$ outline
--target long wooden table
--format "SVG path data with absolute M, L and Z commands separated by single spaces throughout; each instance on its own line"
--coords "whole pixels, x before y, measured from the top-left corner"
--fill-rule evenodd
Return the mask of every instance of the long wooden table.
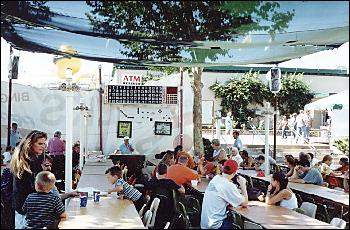
M 114 228 L 123 229 L 132 229 L 136 228 L 141 229 L 145 229 L 141 219 L 132 201 L 125 199 L 121 200 L 114 196 L 101 196 L 100 202 L 94 203 L 90 193 L 89 195 L 87 207 L 83 208 L 80 207 L 80 198 L 76 197 L 69 200 L 66 210 L 67 212 L 68 218 L 61 221 L 58 228 L 74 229 L 78 228 L 83 229 L 93 229 L 97 228 L 104 229 L 110 229 Z M 113 187 L 108 181 L 105 172 L 106 169 L 113 165 L 112 160 L 107 160 L 107 162 L 90 162 L 84 165 L 82 175 L 78 184 L 78 191 L 84 191 L 84 189 L 97 189 L 104 192 Z
M 104 229 L 111 229 L 115 228 L 120 229 L 146 229 L 143 224 L 139 216 L 133 203 L 129 200 L 124 199 L 124 200 L 117 199 L 116 197 L 101 197 L 99 203 L 94 203 L 90 197 L 88 200 L 87 205 L 84 209 L 80 207 L 80 198 L 72 198 L 66 210 L 68 218 L 61 221 L 59 225 L 59 229 L 97 229 L 95 228 Z
M 349 207 L 349 194 L 344 192 L 332 189 L 317 185 L 311 184 L 303 184 L 299 183 L 289 182 L 288 185 L 291 189 L 310 194 L 339 203 L 340 203 L 345 206 Z M 257 172 L 254 170 L 245 170 L 239 169 L 238 172 L 239 174 L 244 175 L 260 180 L 270 183 L 271 179 L 271 174 L 268 175 L 264 177 L 259 177 L 257 176 Z
M 299 228 L 307 227 L 307 229 L 318 228 L 331 228 L 335 229 L 336 227 L 332 226 L 329 224 L 299 213 L 295 211 L 289 209 L 274 205 L 267 205 L 266 203 L 257 201 L 249 201 L 249 204 L 247 208 L 240 207 L 233 210 L 241 215 L 245 218 L 253 222 L 261 225 L 265 228 L 272 228 L 272 226 L 277 226 L 281 225 L 288 226 L 299 226 Z

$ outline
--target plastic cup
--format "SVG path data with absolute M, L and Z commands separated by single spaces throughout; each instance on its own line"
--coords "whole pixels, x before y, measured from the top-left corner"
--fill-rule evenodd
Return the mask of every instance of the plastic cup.
M 192 187 L 193 187 L 197 186 L 198 182 L 198 180 L 191 180 Z
M 93 191 L 93 196 L 94 202 L 99 202 L 100 200 L 100 191 Z
M 86 207 L 88 198 L 88 192 L 80 192 L 80 207 Z

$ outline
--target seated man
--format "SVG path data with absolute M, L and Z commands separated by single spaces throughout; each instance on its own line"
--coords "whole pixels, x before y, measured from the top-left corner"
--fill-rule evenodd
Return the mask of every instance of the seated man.
M 121 154 L 132 154 L 130 153 L 134 152 L 134 148 L 132 146 L 129 142 L 129 138 L 130 137 L 126 136 L 124 138 L 124 143 L 119 146 L 119 151 L 120 149 Z
M 214 161 L 218 162 L 222 160 L 226 159 L 226 151 L 222 148 L 219 140 L 217 139 L 213 139 L 212 142 L 212 147 L 214 151 L 213 152 L 213 157 Z
M 266 166 L 265 157 L 264 155 L 260 155 L 256 158 L 255 159 L 257 163 L 255 166 L 255 170 L 260 171 L 265 171 Z M 271 171 L 273 166 L 274 165 L 276 164 L 275 161 L 271 161 L 269 158 L 269 167 Z
M 200 178 L 197 172 L 187 167 L 188 160 L 187 156 L 183 155 L 179 157 L 178 162 L 177 164 L 173 165 L 168 168 L 167 176 L 168 178 L 173 180 L 176 184 L 181 185 L 191 185 L 191 180 L 197 180 Z
M 161 199 L 160 207 L 158 209 L 156 221 L 154 226 L 156 229 L 160 228 L 164 228 L 166 222 L 171 221 L 174 214 L 173 210 L 174 204 L 173 195 L 173 191 L 177 191 L 183 194 L 185 193 L 185 189 L 182 185 L 178 185 L 172 180 L 167 178 L 167 166 L 163 162 L 158 165 L 157 171 L 158 173 L 157 178 L 151 178 L 145 185 L 145 189 L 151 192 L 151 201 L 159 194 L 166 197 L 165 201 Z
M 205 191 L 203 200 L 201 216 L 201 229 L 233 229 L 231 222 L 227 217 L 227 206 L 230 205 L 233 207 L 241 206 L 246 207 L 248 204 L 248 198 L 246 186 L 246 181 L 242 176 L 238 176 L 237 180 L 240 185 L 240 189 L 230 181 L 235 175 L 238 169 L 238 164 L 233 160 L 227 160 L 224 164 L 223 171 L 223 175 L 216 175 L 209 183 Z
M 238 149 L 236 147 L 232 147 L 231 158 L 231 159 L 236 161 L 239 166 L 243 161 L 243 160 L 240 154 L 239 153 Z
M 312 184 L 321 185 L 323 184 L 323 179 L 321 174 L 319 170 L 315 168 L 311 168 L 310 165 L 310 161 L 306 159 L 301 159 L 303 160 L 298 161 L 297 165 L 294 169 L 294 172 L 292 176 L 288 178 L 290 182 L 301 183 L 308 183 Z

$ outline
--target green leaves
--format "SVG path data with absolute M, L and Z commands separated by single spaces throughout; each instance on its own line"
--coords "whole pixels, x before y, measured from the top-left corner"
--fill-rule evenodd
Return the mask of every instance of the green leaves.
M 249 107 L 259 105 L 263 106 L 264 100 L 272 102 L 273 95 L 269 90 L 268 86 L 266 85 L 260 80 L 258 72 L 250 71 L 244 74 L 243 74 L 241 78 L 233 78 L 223 84 L 216 83 L 208 88 L 214 91 L 215 97 L 219 97 L 222 99 L 221 104 L 224 113 L 231 110 L 235 119 L 239 121 L 239 126 L 247 122 L 247 117 L 256 117 L 255 111 Z M 286 74 L 282 76 L 282 88 L 277 95 L 278 107 L 281 115 L 286 115 L 303 109 L 304 105 L 310 102 L 313 96 L 310 92 L 310 88 L 303 80 L 302 74 L 297 74 Z

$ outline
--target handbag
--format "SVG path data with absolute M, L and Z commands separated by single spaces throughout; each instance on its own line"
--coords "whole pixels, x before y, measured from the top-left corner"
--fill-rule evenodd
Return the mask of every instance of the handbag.
M 248 200 L 251 201 L 260 201 L 258 197 L 262 195 L 264 195 L 264 194 L 260 189 L 251 187 L 249 188 L 247 188 Z

